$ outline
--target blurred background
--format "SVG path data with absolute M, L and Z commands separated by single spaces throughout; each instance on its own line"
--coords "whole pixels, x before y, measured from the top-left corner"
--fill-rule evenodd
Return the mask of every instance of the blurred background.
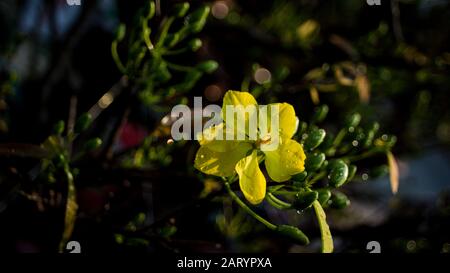
M 257 209 L 275 222 L 297 223 L 313 241 L 307 246 L 297 246 L 271 232 L 232 205 L 231 199 L 225 195 L 219 180 L 201 175 L 192 167 L 197 144 L 182 142 L 167 146 L 168 117 L 173 101 L 151 97 L 144 92 L 140 99 L 129 99 L 119 88 L 127 82 L 111 57 L 111 45 L 121 22 L 131 29 L 140 11 L 149 1 L 82 0 L 80 5 L 70 5 L 64 0 L 1 0 L 0 9 L 0 252 L 56 252 L 64 227 L 64 187 L 39 170 L 46 151 L 41 147 L 59 120 L 70 121 L 71 116 L 89 111 L 93 105 L 106 104 L 89 129 L 73 142 L 73 151 L 82 151 L 82 145 L 88 138 L 99 137 L 104 141 L 100 149 L 85 154 L 73 163 L 76 175 L 78 211 L 72 237 L 82 245 L 83 252 L 234 252 L 317 252 L 320 247 L 320 234 L 310 212 L 279 212 L 263 205 Z M 382 131 L 398 136 L 394 150 L 400 170 L 400 187 L 396 196 L 391 193 L 385 158 L 372 158 L 359 166 L 356 182 L 346 185 L 344 191 L 350 197 L 351 205 L 342 210 L 326 210 L 335 242 L 335 252 L 365 252 L 368 241 L 380 241 L 382 252 L 399 253 L 450 253 L 450 73 L 450 0 L 381 0 L 381 5 L 370 5 L 364 0 L 336 1 L 304 0 L 292 1 L 222 0 L 217 1 L 190 1 L 191 8 L 207 2 L 212 12 L 199 36 L 202 42 L 200 50 L 174 57 L 171 62 L 187 65 L 212 59 L 220 65 L 215 72 L 205 75 L 183 94 L 183 102 L 191 106 L 194 96 L 203 96 L 204 106 L 209 103 L 221 104 L 221 98 L 227 90 L 252 90 L 260 102 L 285 101 L 294 105 L 300 120 L 309 120 L 316 105 L 327 104 L 331 110 L 324 126 L 333 129 L 347 114 L 356 110 L 361 113 L 364 122 L 378 121 Z M 157 1 L 157 16 L 153 24 L 155 29 L 177 1 Z M 114 100 L 104 95 L 118 89 Z

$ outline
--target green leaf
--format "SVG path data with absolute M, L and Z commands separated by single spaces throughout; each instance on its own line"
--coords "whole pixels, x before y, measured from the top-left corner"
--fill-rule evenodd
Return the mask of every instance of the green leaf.
M 65 212 L 64 225 L 64 229 L 60 243 L 59 250 L 62 253 L 65 247 L 71 236 L 74 228 L 78 206 L 76 199 L 76 191 L 75 187 L 72 173 L 71 173 L 66 166 L 65 171 L 67 178 L 67 185 L 68 189 L 67 196 Z
M 306 245 L 309 244 L 309 240 L 307 236 L 299 229 L 293 226 L 287 225 L 278 225 L 276 231 L 277 231 L 281 234 L 289 238 L 293 239 L 295 243 L 302 245 Z
M 322 253 L 332 253 L 334 248 L 333 243 L 332 235 L 331 234 L 330 229 L 326 221 L 326 215 L 319 201 L 316 200 L 313 204 L 314 209 L 316 214 L 320 229 L 321 233 L 322 249 L 321 248 Z

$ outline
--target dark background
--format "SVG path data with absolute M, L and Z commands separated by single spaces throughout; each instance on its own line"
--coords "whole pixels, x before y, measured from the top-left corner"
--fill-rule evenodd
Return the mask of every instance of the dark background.
M 346 89 L 321 94 L 321 102 L 331 106 L 328 123 L 331 127 L 354 109 L 358 109 L 366 120 L 379 120 L 383 131 L 397 135 L 398 139 L 394 152 L 398 158 L 401 176 L 399 193 L 395 196 L 390 193 L 388 177 L 373 178 L 349 185 L 346 191 L 353 203 L 343 211 L 330 211 L 329 220 L 335 240 L 336 252 L 366 252 L 366 243 L 375 240 L 381 243 L 383 252 L 450 252 L 450 163 L 449 153 L 450 133 L 449 93 L 450 89 L 449 67 L 450 63 L 449 32 L 450 2 L 443 0 L 382 1 L 381 6 L 370 6 L 360 0 L 342 1 L 228 1 L 220 2 L 229 8 L 223 20 L 216 2 L 208 1 L 213 7 L 213 12 L 200 36 L 204 44 L 197 53 L 175 60 L 179 62 L 213 59 L 219 63 L 219 69 L 198 82 L 186 97 L 205 95 L 207 102 L 220 104 L 221 95 L 228 89 L 238 90 L 246 77 L 255 85 L 251 75 L 256 63 L 274 73 L 283 67 L 289 67 L 290 76 L 260 99 L 269 101 L 273 98 L 293 104 L 299 116 L 309 118 L 314 107 L 302 77 L 311 69 L 348 60 L 365 64 L 371 87 L 369 104 L 360 103 L 357 92 Z M 192 168 L 193 143 L 170 150 L 170 164 L 151 163 L 144 168 L 132 169 L 122 167 L 128 155 L 118 148 L 114 161 L 105 161 L 97 154 L 92 154 L 76 164 L 81 172 L 77 180 L 79 212 L 72 239 L 80 242 L 85 252 L 154 252 L 158 251 L 235 252 L 306 252 L 317 251 L 320 241 L 316 239 L 307 247 L 296 246 L 278 237 L 246 216 L 235 214 L 237 228 L 220 226 L 218 219 L 231 210 L 230 199 L 224 198 L 197 199 L 205 185 Z M 14 143 L 40 144 L 50 135 L 55 122 L 68 119 L 71 98 L 77 97 L 77 113 L 86 112 L 121 76 L 112 59 L 110 49 L 119 22 L 131 25 L 139 9 L 145 5 L 145 1 L 82 1 L 82 6 L 68 6 L 65 1 L 17 1 L 5 0 L 0 3 L 0 107 L 0 140 L 3 144 Z M 36 200 L 29 200 L 33 193 L 50 200 L 50 190 L 29 178 L 40 161 L 32 156 L 12 157 L 0 153 L 0 252 L 56 252 L 63 226 L 63 210 L 59 205 L 39 207 Z M 150 134 L 165 113 L 134 102 L 129 120 L 116 146 L 127 147 L 141 142 L 143 136 Z M 120 117 L 122 107 L 120 98 L 101 114 L 85 137 L 110 134 L 111 127 Z M 297 221 L 311 238 L 320 238 L 310 212 L 283 214 L 264 207 L 260 210 L 276 221 Z M 296 37 L 297 27 L 308 20 L 315 20 L 321 29 L 304 39 Z M 162 15 L 177 1 L 161 1 Z M 191 1 L 191 7 L 199 6 L 200 1 Z M 213 85 L 216 93 L 210 94 L 207 89 Z M 381 164 L 375 158 L 368 166 Z M 394 12 L 397 5 L 401 13 Z

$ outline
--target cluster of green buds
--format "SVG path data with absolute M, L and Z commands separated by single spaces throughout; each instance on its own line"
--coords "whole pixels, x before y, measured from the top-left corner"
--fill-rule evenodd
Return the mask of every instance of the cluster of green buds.
M 291 182 L 283 185 L 277 185 L 269 187 L 266 199 L 272 206 L 278 209 L 287 210 L 293 209 L 300 213 L 313 206 L 317 203 L 324 208 L 343 209 L 350 204 L 349 198 L 339 189 L 359 176 L 361 180 L 367 180 L 370 176 L 377 176 L 386 174 L 389 169 L 393 173 L 398 172 L 391 151 L 397 137 L 379 133 L 379 124 L 375 122 L 365 126 L 360 126 L 361 118 L 360 113 L 353 113 L 346 118 L 340 129 L 335 136 L 317 125 L 326 119 L 329 110 L 327 105 L 322 105 L 317 107 L 309 123 L 300 122 L 296 137 L 303 146 L 306 156 L 305 167 L 304 171 L 292 177 Z M 367 158 L 381 155 L 387 154 L 389 168 L 385 164 L 373 168 L 357 177 L 358 165 L 359 161 Z M 301 242 L 307 242 L 303 233 L 295 237 Z
M 162 18 L 156 14 L 155 2 L 150 1 L 139 17 L 139 23 L 127 33 L 125 24 L 121 24 L 117 31 L 116 38 L 112 44 L 112 55 L 118 68 L 134 82 L 138 89 L 138 95 L 142 102 L 148 105 L 155 105 L 163 103 L 167 100 L 180 103 L 186 100 L 180 95 L 192 89 L 203 74 L 214 72 L 218 66 L 217 62 L 208 60 L 195 65 L 181 65 L 172 61 L 177 55 L 189 52 L 196 52 L 202 45 L 202 40 L 190 37 L 203 29 L 210 11 L 209 7 L 204 5 L 189 13 L 190 4 L 186 2 L 177 4 Z M 124 46 L 126 53 L 126 62 L 119 56 L 120 46 Z M 174 78 L 182 80 L 174 82 Z
M 47 138 L 41 146 L 46 152 L 47 156 L 42 159 L 40 177 L 49 184 L 59 183 L 67 186 L 67 195 L 65 207 L 65 212 L 64 229 L 60 244 L 60 251 L 64 251 L 63 250 L 72 233 L 76 217 L 78 205 L 76 199 L 76 190 L 74 180 L 79 170 L 72 166 L 74 162 L 81 158 L 87 153 L 91 152 L 99 148 L 102 144 L 101 138 L 96 138 L 88 139 L 78 153 L 73 154 L 73 143 L 77 136 L 89 129 L 92 123 L 92 116 L 88 113 L 84 113 L 78 118 L 73 126 L 66 126 L 65 122 L 61 120 L 55 124 L 52 135 Z
M 379 124 L 375 122 L 364 128 L 360 126 L 361 115 L 356 113 L 349 115 L 341 128 L 335 136 L 316 125 L 324 120 L 328 112 L 328 106 L 324 105 L 317 107 L 309 125 L 302 121 L 297 135 L 303 145 L 306 154 L 305 171 L 292 177 L 292 189 L 300 191 L 295 196 L 295 201 L 288 207 L 302 211 L 310 206 L 317 199 L 323 207 L 329 207 L 341 209 L 349 205 L 350 201 L 338 188 L 355 179 L 358 168 L 357 161 L 380 154 L 389 153 L 396 141 L 396 137 L 378 133 Z M 371 169 L 370 175 L 377 176 L 387 173 L 387 165 L 382 165 Z M 363 173 L 361 178 L 367 181 L 369 174 Z

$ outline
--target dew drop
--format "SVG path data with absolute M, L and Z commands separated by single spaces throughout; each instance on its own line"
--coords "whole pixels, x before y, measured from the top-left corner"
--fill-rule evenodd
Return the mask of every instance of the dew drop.
M 348 130 L 350 133 L 354 132 L 355 128 L 352 126 L 353 127 L 349 127 Z
M 369 176 L 367 173 L 363 173 L 362 175 L 362 179 L 365 181 L 368 180 Z
M 352 142 L 352 146 L 356 147 L 360 144 L 359 143 L 357 140 L 353 140 Z
M 203 159 L 204 157 L 204 155 L 200 155 L 200 158 Z
M 383 141 L 386 141 L 388 139 L 388 135 L 384 134 L 383 134 L 381 138 L 382 138 Z

